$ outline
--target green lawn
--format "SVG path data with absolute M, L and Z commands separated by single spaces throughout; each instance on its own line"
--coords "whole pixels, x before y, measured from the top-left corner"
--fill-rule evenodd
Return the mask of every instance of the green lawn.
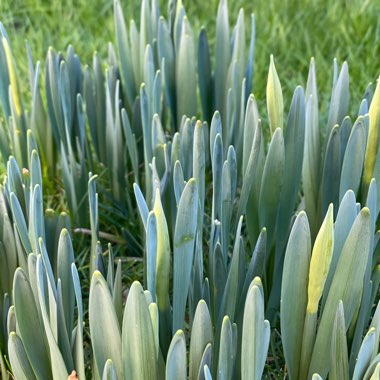
M 380 11 L 380 1 L 359 0 L 287 0 L 256 1 L 238 0 L 229 2 L 231 24 L 235 22 L 239 8 L 244 8 L 247 27 L 250 13 L 255 13 L 256 27 L 254 94 L 263 106 L 269 57 L 273 53 L 284 92 L 285 104 L 289 105 L 292 92 L 297 84 L 305 85 L 310 58 L 315 56 L 317 67 L 318 82 L 323 108 L 328 101 L 332 78 L 332 66 L 334 57 L 341 63 L 347 59 L 350 70 L 352 103 L 356 108 L 368 83 L 375 81 L 380 72 L 378 64 L 380 53 L 380 19 L 378 15 Z M 44 60 L 48 47 L 52 46 L 59 51 L 65 50 L 69 43 L 73 45 L 83 64 L 90 64 L 95 50 L 104 58 L 107 53 L 107 43 L 114 43 L 113 6 L 112 0 L 95 0 L 90 2 L 82 0 L 69 0 L 64 2 L 59 0 L 1 0 L 0 5 L 0 17 L 8 32 L 12 44 L 12 48 L 24 85 L 28 85 L 27 69 L 25 49 L 25 40 L 29 42 L 35 60 Z M 206 26 L 210 41 L 214 36 L 215 20 L 218 1 L 183 0 L 195 32 L 201 24 Z M 121 1 L 126 19 L 133 17 L 139 22 L 139 0 Z M 167 16 L 167 2 L 160 0 L 162 15 Z

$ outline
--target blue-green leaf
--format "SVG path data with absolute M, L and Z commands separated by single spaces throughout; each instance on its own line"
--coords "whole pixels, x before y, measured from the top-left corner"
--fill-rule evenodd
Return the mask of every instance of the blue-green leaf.
M 148 306 L 146 302 L 143 290 L 139 282 L 135 281 L 132 285 L 129 292 L 123 318 L 122 349 L 124 372 L 124 379 L 153 379 L 157 378 L 157 355 L 153 328 Z
M 168 353 L 166 363 L 166 380 L 187 380 L 187 370 L 186 347 L 186 343 L 184 334 L 182 330 L 178 330 L 174 336 L 171 342 Z
M 190 179 L 184 189 L 179 203 L 175 228 L 173 254 L 173 271 L 174 275 L 173 282 L 173 334 L 179 329 L 183 328 L 186 304 L 190 282 L 190 277 L 192 268 L 197 221 L 198 203 L 198 194 L 197 185 L 195 179 Z
M 121 353 L 122 349 L 120 329 L 110 292 L 107 283 L 99 271 L 95 271 L 92 276 L 91 283 L 89 301 L 89 319 L 91 338 L 96 368 L 99 376 L 101 375 L 104 367 L 108 359 L 112 360 L 116 369 L 117 378 L 122 378 L 122 360 Z

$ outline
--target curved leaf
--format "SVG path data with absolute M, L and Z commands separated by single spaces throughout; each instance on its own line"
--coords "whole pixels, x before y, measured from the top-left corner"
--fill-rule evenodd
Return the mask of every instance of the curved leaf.
M 280 314 L 282 338 L 284 353 L 289 375 L 289 379 L 299 379 L 298 375 L 300 363 L 303 334 L 307 302 L 307 290 L 311 245 L 310 230 L 307 217 L 305 212 L 301 212 L 297 217 L 290 234 L 285 256 L 282 281 Z
M 340 300 L 342 300 L 345 312 L 345 320 L 346 326 L 350 326 L 354 314 L 358 299 L 360 299 L 363 287 L 363 280 L 369 255 L 370 241 L 370 214 L 368 208 L 363 208 L 357 217 L 342 250 L 337 266 L 335 275 L 333 279 L 320 322 L 309 369 L 309 376 L 316 372 L 320 373 L 323 377 L 327 375 L 329 368 L 329 362 L 328 358 L 330 351 L 332 334 L 336 311 Z M 356 254 L 360 251 L 360 255 Z
M 36 379 L 35 375 L 31 366 L 23 344 L 20 338 L 15 332 L 11 332 L 8 339 L 8 350 L 10 362 L 12 367 L 12 371 L 16 379 L 28 379 L 32 380 Z
M 270 62 L 268 78 L 266 92 L 267 101 L 268 117 L 269 121 L 270 129 L 273 135 L 277 128 L 283 129 L 283 98 L 281 85 L 274 63 L 273 55 L 270 55 Z
M 135 281 L 132 285 L 129 292 L 124 312 L 123 322 L 122 343 L 122 351 L 124 370 L 124 379 L 136 379 L 147 380 L 157 378 L 157 356 L 154 333 L 151 319 L 148 307 L 145 299 L 144 292 L 139 282 Z
M 277 210 L 280 197 L 283 180 L 283 175 L 285 156 L 283 134 L 281 129 L 277 128 L 274 133 L 271 141 L 266 159 L 262 177 L 259 200 L 259 217 L 260 229 L 266 227 L 268 234 L 268 247 L 270 247 L 274 236 L 277 214 Z
M 120 328 L 108 286 L 100 271 L 95 271 L 92 276 L 90 289 L 89 304 L 89 317 L 90 331 L 96 369 L 100 377 L 108 358 L 112 360 L 116 369 L 117 378 L 122 378 L 122 364 L 121 351 L 122 347 L 121 342 Z
M 347 348 L 346 331 L 344 316 L 343 304 L 340 300 L 335 319 L 332 339 L 331 356 L 330 354 L 331 366 L 329 377 L 332 380 L 349 380 L 348 350 Z
M 39 317 L 35 300 L 29 281 L 24 271 L 19 267 L 15 273 L 13 287 L 13 293 L 18 332 L 22 341 L 34 372 L 37 378 L 46 379 L 51 378 L 52 374 L 50 364 L 50 356 L 45 333 L 43 329 L 42 322 Z
M 191 333 L 190 346 L 190 354 L 189 377 L 190 380 L 197 380 L 202 360 L 203 355 L 207 345 L 213 342 L 212 326 L 209 311 L 206 302 L 202 299 L 198 304 L 196 310 Z
M 264 319 L 264 304 L 263 295 L 258 286 L 254 284 L 254 280 L 251 287 L 248 292 L 245 306 L 243 323 L 242 338 L 241 373 L 241 379 L 246 380 L 250 379 L 257 380 L 261 379 L 263 372 L 269 346 L 270 330 L 269 322 Z
M 166 363 L 166 380 L 186 380 L 187 376 L 186 343 L 184 334 L 182 330 L 178 330 L 174 336 L 172 340 L 168 351 Z
M 197 222 L 198 200 L 198 194 L 197 185 L 195 179 L 190 179 L 183 191 L 178 207 L 177 217 L 175 226 L 173 256 L 173 271 L 174 275 L 173 282 L 173 326 L 172 328 L 173 334 L 179 329 L 183 328 L 186 304 L 190 282 L 190 277 L 192 268 Z

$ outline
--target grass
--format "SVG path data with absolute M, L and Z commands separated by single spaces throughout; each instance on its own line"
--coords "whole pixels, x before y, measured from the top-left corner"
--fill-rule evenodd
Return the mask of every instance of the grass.
M 237 0 L 229 2 L 231 25 L 237 16 L 239 8 L 244 8 L 247 28 L 249 24 L 248 14 L 255 13 L 256 27 L 254 93 L 257 99 L 263 104 L 270 54 L 274 54 L 276 65 L 284 91 L 286 106 L 290 104 L 291 94 L 297 84 L 305 85 L 310 57 L 314 56 L 317 64 L 318 83 L 322 93 L 328 93 L 331 86 L 333 58 L 337 58 L 338 62 L 349 61 L 353 104 L 357 105 L 368 83 L 374 81 L 380 73 L 376 63 L 380 52 L 380 20 L 377 16 L 380 11 L 380 2 L 367 0 L 302 0 L 298 1 L 286 0 L 258 1 Z M 105 61 L 108 42 L 115 43 L 113 21 L 113 0 L 95 0 L 89 3 L 83 0 L 53 1 L 37 0 L 2 0 L 0 7 L 1 19 L 8 31 L 21 76 L 26 84 L 28 76 L 25 49 L 25 40 L 29 42 L 35 60 L 44 60 L 48 47 L 52 46 L 59 51 L 64 51 L 69 44 L 73 45 L 83 64 L 91 64 L 93 51 L 98 51 Z M 199 30 L 200 25 L 205 25 L 211 42 L 214 36 L 215 20 L 218 1 L 183 0 L 194 30 Z M 127 19 L 133 18 L 139 21 L 139 1 L 121 1 Z M 166 15 L 166 1 L 160 0 L 161 12 Z M 328 101 L 327 97 L 322 99 L 322 108 Z

